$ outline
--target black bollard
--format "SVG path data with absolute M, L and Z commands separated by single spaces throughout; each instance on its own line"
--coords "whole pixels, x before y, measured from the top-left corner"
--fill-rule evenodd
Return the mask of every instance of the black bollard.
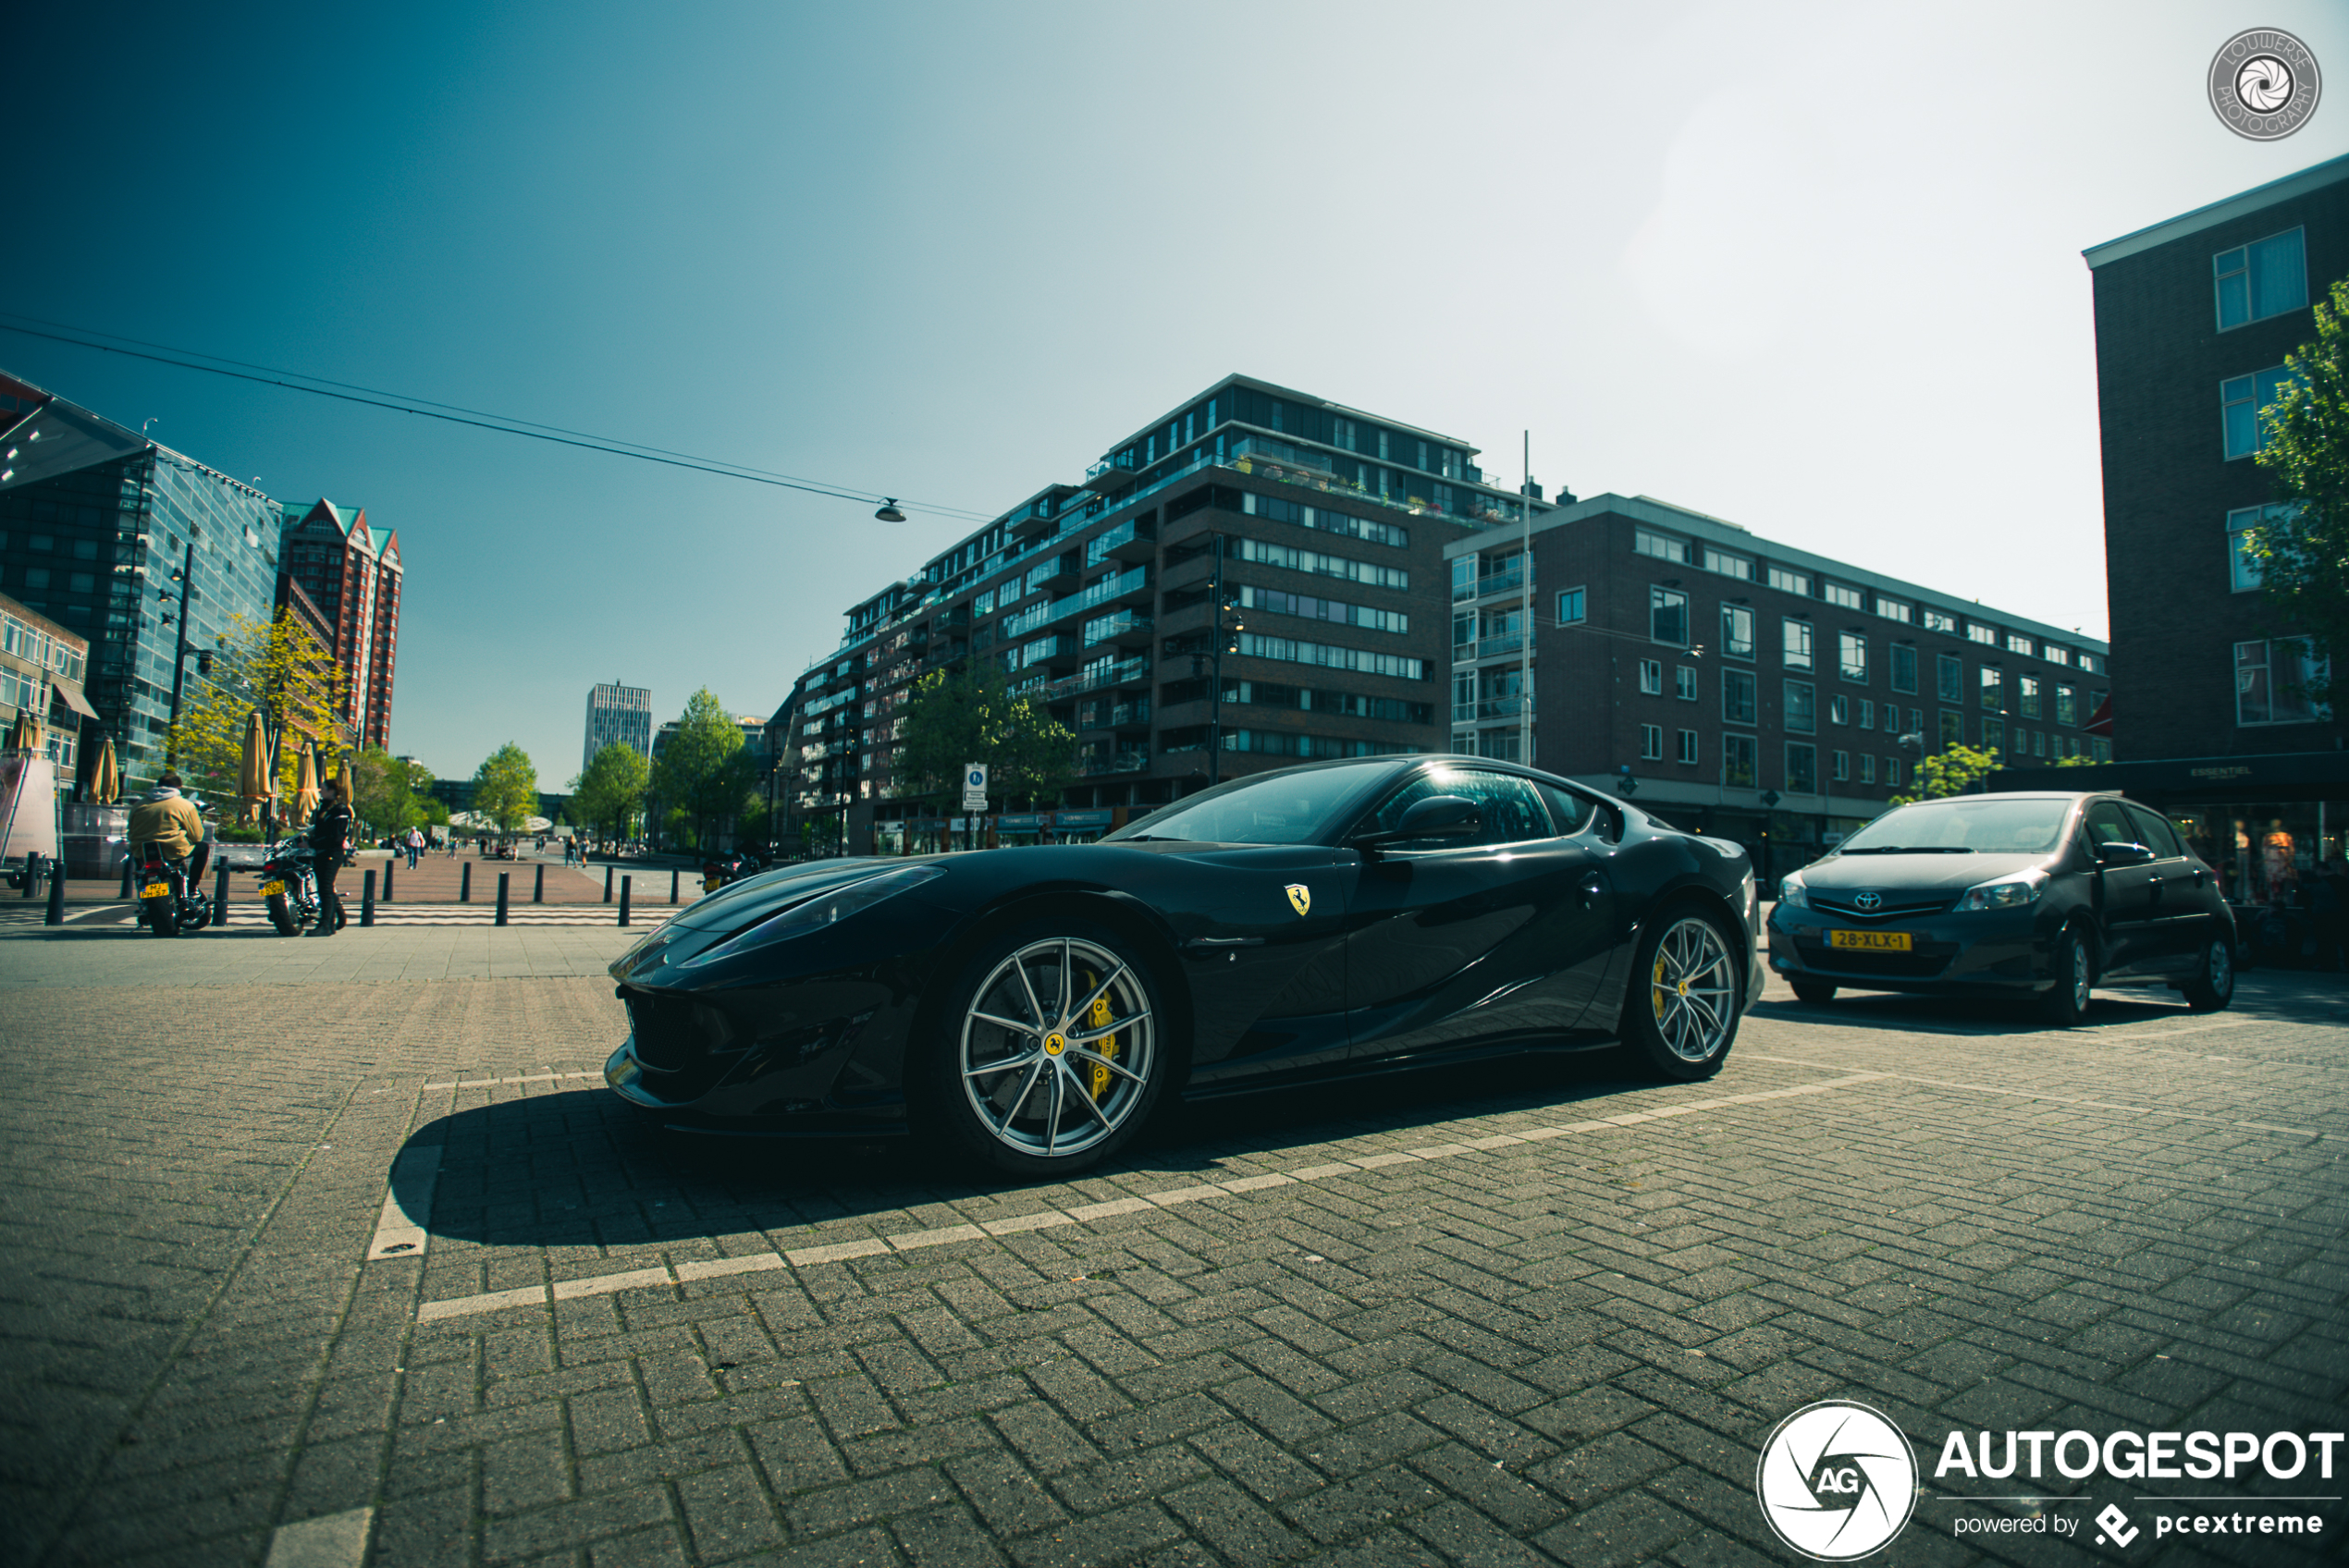
M 65 875 L 61 864 L 57 864 L 51 870 L 46 910 L 44 915 L 44 925 L 63 925 L 65 917 Z
M 229 870 L 225 863 L 217 865 L 215 871 L 213 916 L 212 925 L 225 928 L 228 919 L 229 887 Z
M 622 876 L 621 880 L 618 913 L 618 925 L 624 927 L 630 925 L 630 904 L 632 877 Z
M 542 863 L 535 868 L 533 900 L 534 904 L 544 904 L 544 877 L 545 866 Z
M 495 924 L 500 927 L 508 925 L 508 912 L 510 874 L 502 871 L 498 874 Z
M 396 851 L 385 867 L 382 892 L 383 901 L 387 902 L 393 901 L 393 872 L 400 857 Z
M 27 854 L 22 892 L 20 897 L 28 900 L 35 896 L 43 857 L 38 851 L 29 851 Z
M 472 862 L 468 860 L 462 863 L 461 869 L 461 886 L 459 900 L 461 903 L 470 903 L 470 883 Z
M 132 883 L 133 864 L 130 856 L 126 852 L 123 866 L 119 897 L 124 900 L 132 898 Z
M 608 905 L 613 900 L 613 881 L 615 867 L 608 863 L 603 900 Z
M 680 871 L 676 868 L 672 868 L 672 878 L 670 903 L 674 906 L 680 902 Z
M 362 914 L 360 925 L 363 927 L 371 927 L 375 923 L 375 912 L 376 898 L 376 873 L 372 869 L 367 869 L 363 876 Z

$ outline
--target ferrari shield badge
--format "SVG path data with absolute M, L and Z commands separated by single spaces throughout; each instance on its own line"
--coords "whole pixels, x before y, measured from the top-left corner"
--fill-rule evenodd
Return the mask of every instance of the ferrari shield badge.
M 1297 915 L 1303 917 L 1309 913 L 1311 900 L 1310 888 L 1302 884 L 1286 885 L 1285 891 L 1289 901 Z

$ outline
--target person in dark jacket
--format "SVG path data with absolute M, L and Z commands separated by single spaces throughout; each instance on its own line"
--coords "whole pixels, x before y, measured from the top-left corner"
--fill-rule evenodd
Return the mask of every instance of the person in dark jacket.
M 320 905 L 320 918 L 313 935 L 331 936 L 347 922 L 335 888 L 336 876 L 341 865 L 352 818 L 337 780 L 329 779 L 321 786 L 322 799 L 310 828 L 309 846 L 314 856 Z

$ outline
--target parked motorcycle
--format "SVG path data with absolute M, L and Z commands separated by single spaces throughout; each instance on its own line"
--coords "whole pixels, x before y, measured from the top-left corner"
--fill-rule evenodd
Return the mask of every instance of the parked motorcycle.
M 142 917 L 154 936 L 168 937 L 203 929 L 210 924 L 212 913 L 211 902 L 202 896 L 200 888 L 191 888 L 187 861 L 166 858 L 156 844 L 141 845 L 135 868 Z
M 714 892 L 732 882 L 754 875 L 765 867 L 759 857 L 745 851 L 737 851 L 731 854 L 706 861 L 703 873 L 705 892 Z
M 260 888 L 272 924 L 281 936 L 298 936 L 304 927 L 316 924 L 320 914 L 314 862 L 307 848 L 291 840 L 272 849 L 257 872 L 262 880 Z

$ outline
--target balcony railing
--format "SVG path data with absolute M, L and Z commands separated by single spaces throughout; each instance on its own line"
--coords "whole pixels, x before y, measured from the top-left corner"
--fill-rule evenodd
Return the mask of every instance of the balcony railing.
M 1121 751 L 1108 755 L 1095 754 L 1083 759 L 1079 770 L 1082 777 L 1092 777 L 1142 771 L 1148 768 L 1150 760 L 1148 753 L 1141 751 Z
M 1523 633 L 1512 631 L 1478 640 L 1472 643 L 1456 643 L 1453 650 L 1453 662 L 1457 664 L 1521 651 L 1524 645 Z
M 1466 583 L 1456 584 L 1453 593 L 1455 603 L 1522 589 L 1525 580 L 1521 570 L 1513 568 L 1507 570 L 1478 578 L 1473 586 Z
M 1519 695 L 1509 695 L 1452 704 L 1452 719 L 1456 723 L 1508 718 L 1515 719 L 1524 717 L 1531 704 Z
M 1138 525 L 1137 520 L 1130 519 L 1088 542 L 1086 562 L 1088 569 L 1113 558 L 1123 560 L 1146 560 L 1155 548 L 1155 525 Z
M 1090 647 L 1105 643 L 1127 643 L 1138 640 L 1149 640 L 1154 622 L 1150 615 L 1128 608 L 1085 622 L 1083 630 L 1084 646 Z
M 1131 480 L 1137 465 L 1130 454 L 1120 452 L 1088 466 L 1083 483 L 1086 488 L 1105 492 Z

